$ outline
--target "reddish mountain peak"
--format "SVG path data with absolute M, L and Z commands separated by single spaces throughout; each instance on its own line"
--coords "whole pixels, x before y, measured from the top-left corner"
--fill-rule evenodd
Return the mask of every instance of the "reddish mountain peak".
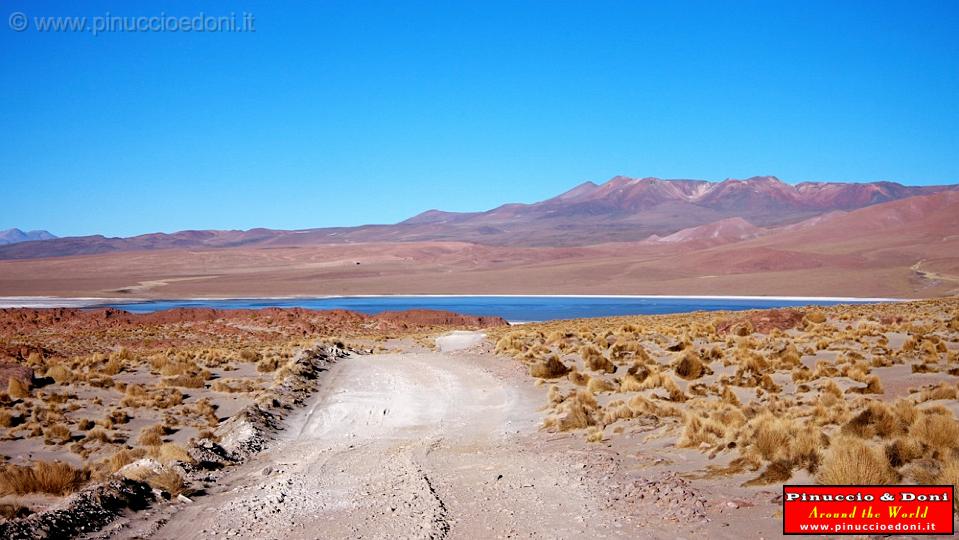
M 586 181 L 567 191 L 554 198 L 554 199 L 569 201 L 588 195 L 597 189 L 599 186 L 591 181 Z

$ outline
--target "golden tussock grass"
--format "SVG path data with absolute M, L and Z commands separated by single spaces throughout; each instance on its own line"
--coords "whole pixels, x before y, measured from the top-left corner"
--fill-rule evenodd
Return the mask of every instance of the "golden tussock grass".
M 276 370 L 279 366 L 282 360 L 276 356 L 271 356 L 263 359 L 258 362 L 256 368 L 258 372 L 268 373 Z
M 712 372 L 702 361 L 698 355 L 691 349 L 679 354 L 677 359 L 674 364 L 674 371 L 680 377 L 687 380 L 693 380 L 698 379 L 705 374 L 711 374 Z
M 29 516 L 32 512 L 29 508 L 18 503 L 0 503 L 0 520 L 8 520 L 17 519 Z
M 697 448 L 703 445 L 710 447 L 714 447 L 718 445 L 722 445 L 726 437 L 727 431 L 726 426 L 712 419 L 695 414 L 687 413 L 685 417 L 683 432 L 677 441 L 676 446 L 690 448 Z
M 123 475 L 128 479 L 144 482 L 154 488 L 169 493 L 173 498 L 186 491 L 186 484 L 183 478 L 175 470 L 165 467 L 154 469 L 150 467 L 142 466 L 144 467 L 134 466 L 123 471 Z
M 168 431 L 166 427 L 160 424 L 158 424 L 142 429 L 137 442 L 142 446 L 159 446 L 163 444 L 162 438 L 168 434 Z
M 83 440 L 85 442 L 96 442 L 108 444 L 114 442 L 110 436 L 107 432 L 102 429 L 96 428 L 98 429 L 93 429 L 84 435 Z
M 593 371 L 600 371 L 610 373 L 614 373 L 617 369 L 614 363 L 607 358 L 594 346 L 588 345 L 580 348 L 580 354 L 587 368 Z
M 53 379 L 58 384 L 68 384 L 74 381 L 75 377 L 74 373 L 68 368 L 60 364 L 51 367 L 47 370 L 45 376 Z
M 636 395 L 629 399 L 627 403 L 629 408 L 638 415 L 649 415 L 659 417 L 682 417 L 682 411 L 677 407 L 670 405 L 661 405 L 641 395 Z
M 227 393 L 248 393 L 256 390 L 256 385 L 254 381 L 245 379 L 224 379 L 215 381 L 211 386 L 212 391 Z
M 594 394 L 605 392 L 615 391 L 618 387 L 616 384 L 601 378 L 591 378 L 587 385 L 587 389 Z
M 147 455 L 156 459 L 164 464 L 168 464 L 176 462 L 188 463 L 193 464 L 195 461 L 184 448 L 173 443 L 163 443 L 158 446 L 153 446 L 147 449 Z
M 720 395 L 721 399 L 726 403 L 736 406 L 742 405 L 739 399 L 729 386 L 723 385 Z
M 554 379 L 564 376 L 571 371 L 569 367 L 564 364 L 556 355 L 550 355 L 544 360 L 536 363 L 529 366 L 529 374 L 533 377 L 545 379 Z
M 24 495 L 32 493 L 41 493 L 60 496 L 69 494 L 79 489 L 90 479 L 90 471 L 86 469 L 77 469 L 65 463 L 54 463 L 41 461 L 28 466 L 6 465 L 0 466 L 0 496 L 13 495 Z
M 765 461 L 772 461 L 789 458 L 789 443 L 796 428 L 791 420 L 775 416 L 770 413 L 765 413 L 751 420 L 748 426 L 749 434 L 741 438 L 740 442 L 742 446 L 751 446 Z
M 910 438 L 902 437 L 894 440 L 886 446 L 884 450 L 887 460 L 891 466 L 897 468 L 909 463 L 916 459 L 922 457 L 924 449 L 920 441 Z
M 544 427 L 561 431 L 585 428 L 596 424 L 595 414 L 599 407 L 592 394 L 584 390 L 579 390 L 558 405 L 555 414 L 546 418 L 544 422 Z
M 946 485 L 959 486 L 959 457 L 952 453 L 944 462 L 941 467 L 940 472 L 934 483 L 940 485 Z M 959 511 L 959 502 L 954 500 L 954 511 Z
M 13 427 L 17 425 L 22 421 L 22 417 L 18 415 L 4 410 L 5 411 L 0 411 L 0 427 L 7 427 L 5 428 Z
M 936 400 L 951 400 L 957 398 L 957 388 L 953 385 L 946 383 L 941 383 L 934 387 L 921 391 L 917 401 L 922 402 Z
M 10 377 L 8 380 L 7 392 L 10 397 L 16 399 L 22 399 L 30 396 L 30 386 L 19 379 L 15 377 Z
M 587 386 L 591 378 L 588 374 L 583 373 L 574 369 L 569 372 L 568 376 L 568 380 L 574 384 L 580 386 Z
M 879 485 L 892 484 L 898 482 L 899 476 L 891 466 L 883 451 L 856 437 L 842 436 L 834 439 L 829 448 L 816 475 L 817 482 L 826 485 Z
M 48 427 L 43 430 L 44 440 L 45 444 L 65 444 L 71 440 L 71 430 L 62 424 L 55 424 Z
M 205 387 L 205 381 L 203 377 L 192 375 L 175 375 L 177 376 L 167 377 L 161 380 L 160 385 L 167 387 L 200 388 Z
M 115 473 L 123 467 L 147 455 L 143 449 L 120 449 L 107 458 L 100 462 L 97 467 L 104 472 L 103 476 Z
M 909 436 L 932 448 L 944 450 L 959 447 L 959 427 L 953 414 L 946 409 L 924 409 L 909 428 Z
M 874 401 L 846 423 L 841 429 L 842 433 L 856 436 L 865 439 L 870 439 L 874 437 L 887 438 L 903 433 L 906 427 L 900 419 L 883 403 Z
M 604 413 L 603 418 L 603 424 L 608 425 L 614 423 L 619 420 L 626 419 L 630 419 L 636 417 L 637 413 L 632 409 L 622 400 L 616 400 L 611 402 L 603 409 Z
M 547 395 L 547 400 L 550 405 L 556 405 L 562 402 L 565 398 L 558 386 L 554 385 L 551 385 L 548 390 Z
M 604 437 L 603 429 L 595 426 L 593 426 L 587 429 L 586 437 L 586 441 L 592 443 L 598 443 L 603 441 Z

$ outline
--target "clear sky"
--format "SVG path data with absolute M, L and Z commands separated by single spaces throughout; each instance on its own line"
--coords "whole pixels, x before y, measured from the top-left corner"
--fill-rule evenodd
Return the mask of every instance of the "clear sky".
M 547 198 L 586 180 L 601 182 L 617 174 L 717 180 L 771 174 L 789 182 L 812 180 L 870 181 L 884 179 L 910 184 L 959 182 L 959 2 L 712 1 L 363 2 L 130 2 L 4 0 L 0 5 L 0 201 L 0 227 L 45 228 L 58 235 L 94 234 L 123 235 L 194 228 L 299 228 L 393 222 L 431 208 L 464 211 Z M 58 32 L 37 32 L 34 16 L 193 16 L 253 13 L 255 32 Z M 29 27 L 15 33 L 13 13 L 24 13 Z

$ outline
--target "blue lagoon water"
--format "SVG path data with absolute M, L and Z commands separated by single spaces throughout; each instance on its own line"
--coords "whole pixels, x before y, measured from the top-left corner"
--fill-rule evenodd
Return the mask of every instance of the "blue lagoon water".
M 701 311 L 762 309 L 780 307 L 864 302 L 877 300 L 813 298 L 700 298 L 678 297 L 516 296 L 387 296 L 365 297 L 345 297 L 169 300 L 155 300 L 136 302 L 105 303 L 97 307 L 114 307 L 136 313 L 144 313 L 175 308 L 256 309 L 272 307 L 287 308 L 297 307 L 320 310 L 333 309 L 346 309 L 368 314 L 409 309 L 434 309 L 481 316 L 500 316 L 512 322 L 628 315 L 660 314 Z

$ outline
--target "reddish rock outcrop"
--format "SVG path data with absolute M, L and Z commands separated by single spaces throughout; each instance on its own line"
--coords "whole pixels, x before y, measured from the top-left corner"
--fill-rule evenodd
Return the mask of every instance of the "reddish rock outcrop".
M 774 329 L 785 330 L 796 327 L 801 324 L 804 316 L 804 312 L 796 309 L 774 309 L 752 313 L 745 316 L 721 321 L 716 325 L 717 332 L 721 334 L 727 333 L 733 328 L 746 323 L 750 325 L 753 331 L 761 333 L 767 333 Z
M 15 363 L 7 362 L 0 362 L 0 390 L 6 390 L 10 378 L 18 379 L 28 387 L 32 386 L 34 374 L 33 369 Z

